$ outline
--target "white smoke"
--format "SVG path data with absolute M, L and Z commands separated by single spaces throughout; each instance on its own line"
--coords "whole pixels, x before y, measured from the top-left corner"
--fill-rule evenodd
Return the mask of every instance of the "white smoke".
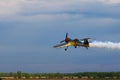
M 90 47 L 101 48 L 116 49 L 120 50 L 120 43 L 116 43 L 108 41 L 107 42 L 95 41 L 91 43 L 90 42 Z

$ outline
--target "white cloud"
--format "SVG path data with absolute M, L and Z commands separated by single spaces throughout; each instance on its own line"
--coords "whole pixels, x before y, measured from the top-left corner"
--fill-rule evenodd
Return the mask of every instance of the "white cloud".
M 19 11 L 19 5 L 18 7 L 19 3 L 19 0 L 13 1 L 15 0 L 0 0 L 0 16 L 14 15 Z
M 91 2 L 96 2 L 109 3 L 113 4 L 116 3 L 120 3 L 120 0 L 84 0 L 88 2 L 88 1 L 90 2 L 93 1 Z
M 120 3 L 120 0 L 106 0 L 106 2 L 113 3 Z
M 119 3 L 120 1 L 118 0 L 90 0 L 92 1 L 88 0 L 49 0 L 51 1 L 47 0 L 1 0 L 0 3 L 0 16 L 2 20 L 5 19 L 6 19 L 6 20 L 10 18 L 14 20 L 19 19 L 26 19 L 30 20 L 30 19 L 34 20 L 34 19 L 38 18 L 42 20 L 46 20 L 51 19 L 57 17 L 61 15 L 62 16 L 68 14 L 74 14 L 76 18 L 76 14 L 78 14 L 83 17 L 88 16 L 86 17 L 90 16 L 92 17 L 94 16 L 107 17 L 105 16 L 110 17 L 117 17 L 119 15 L 120 11 L 119 12 L 119 7 L 114 7 L 108 4 L 104 4 L 107 3 Z M 71 15 L 72 17 L 74 16 L 72 15 Z M 55 14 L 60 14 L 58 15 Z M 68 16 L 67 17 L 68 19 Z

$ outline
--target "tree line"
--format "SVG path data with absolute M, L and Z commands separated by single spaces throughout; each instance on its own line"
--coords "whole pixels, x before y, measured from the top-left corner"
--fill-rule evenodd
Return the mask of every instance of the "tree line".
M 49 79 L 56 78 L 113 78 L 120 79 L 120 72 L 85 72 L 71 73 L 27 73 L 19 71 L 15 72 L 5 72 L 7 73 L 3 72 L 0 72 L 0 78 L 3 77 L 10 77 L 19 78 L 19 79 L 24 77 L 25 78 L 29 79 L 30 78 L 51 78 Z

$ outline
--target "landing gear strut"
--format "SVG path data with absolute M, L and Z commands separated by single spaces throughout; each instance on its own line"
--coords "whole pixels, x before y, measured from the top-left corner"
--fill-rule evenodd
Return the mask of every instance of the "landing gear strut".
M 65 48 L 65 51 L 67 51 L 67 48 Z
M 77 48 L 77 46 L 74 47 Z
M 66 52 L 68 48 L 68 45 L 65 49 Z

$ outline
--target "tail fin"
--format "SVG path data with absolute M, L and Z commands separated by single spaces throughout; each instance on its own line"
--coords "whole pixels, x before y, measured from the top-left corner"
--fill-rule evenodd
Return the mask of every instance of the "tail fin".
M 84 43 L 83 41 L 84 47 L 88 48 L 89 46 L 89 41 L 88 40 L 92 38 L 83 38 L 85 39 L 80 39 L 84 41 Z

